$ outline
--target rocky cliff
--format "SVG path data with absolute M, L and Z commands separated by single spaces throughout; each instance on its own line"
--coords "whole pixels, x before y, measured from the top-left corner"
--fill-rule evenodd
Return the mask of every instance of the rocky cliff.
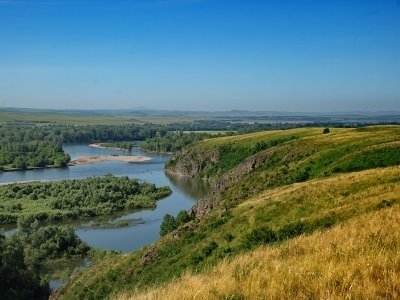
M 201 144 L 181 151 L 174 154 L 170 161 L 166 165 L 166 172 L 176 176 L 189 177 L 193 178 L 198 177 L 208 181 L 212 188 L 211 192 L 200 200 L 191 208 L 189 212 L 194 212 L 196 217 L 200 217 L 210 212 L 213 208 L 219 204 L 220 194 L 223 189 L 232 184 L 240 182 L 242 177 L 263 165 L 269 158 L 271 152 L 263 152 L 257 153 L 246 158 L 227 172 L 220 172 L 219 167 L 219 160 L 224 149 L 223 147 L 207 148 L 203 148 Z

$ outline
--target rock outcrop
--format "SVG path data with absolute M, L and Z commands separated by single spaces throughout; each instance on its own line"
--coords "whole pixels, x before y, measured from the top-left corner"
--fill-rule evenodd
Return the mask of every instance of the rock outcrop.
M 219 155 L 217 150 L 203 151 L 205 150 L 198 146 L 196 147 L 192 147 L 188 149 L 184 149 L 174 154 L 171 158 L 166 165 L 166 172 L 177 176 L 188 177 L 195 178 L 193 177 L 199 176 L 207 180 L 208 178 L 203 176 L 209 168 L 218 161 Z
M 218 205 L 220 198 L 220 192 L 229 185 L 239 182 L 243 176 L 255 170 L 267 162 L 271 154 L 270 152 L 261 152 L 248 157 L 242 162 L 232 169 L 219 176 L 218 170 L 212 178 L 207 175 L 209 170 L 210 170 L 216 166 L 220 157 L 218 148 L 210 149 L 203 149 L 202 147 L 196 146 L 176 153 L 166 165 L 166 172 L 178 176 L 189 177 L 193 178 L 198 177 L 208 181 L 212 187 L 212 191 L 207 195 L 198 201 L 189 211 L 189 213 L 195 213 L 196 218 L 200 218 L 211 211 Z

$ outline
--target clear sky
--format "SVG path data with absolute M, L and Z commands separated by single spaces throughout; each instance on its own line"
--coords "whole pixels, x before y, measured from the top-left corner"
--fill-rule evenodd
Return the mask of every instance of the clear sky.
M 261 111 L 364 111 L 400 110 L 400 0 L 153 0 L 0 0 L 0 107 L 19 107 L 67 109 L 131 109 L 141 107 L 153 109 L 205 110 L 209 111 L 239 109 Z

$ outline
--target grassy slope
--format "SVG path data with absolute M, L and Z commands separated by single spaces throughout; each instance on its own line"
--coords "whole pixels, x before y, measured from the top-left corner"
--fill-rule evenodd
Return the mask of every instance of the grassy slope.
M 278 245 L 300 234 L 309 234 L 359 216 L 384 209 L 388 206 L 396 206 L 400 200 L 400 167 L 389 167 L 364 171 L 359 170 L 399 164 L 399 153 L 400 127 L 374 127 L 365 129 L 346 129 L 334 130 L 330 135 L 322 135 L 322 128 L 269 132 L 207 141 L 198 145 L 207 157 L 207 149 L 214 151 L 218 147 L 229 144 L 233 153 L 238 153 L 236 148 L 251 147 L 261 140 L 279 139 L 281 135 L 297 138 L 264 149 L 252 155 L 264 159 L 257 168 L 241 176 L 239 182 L 228 186 L 221 194 L 220 205 L 215 207 L 214 211 L 197 222 L 192 222 L 182 227 L 173 235 L 168 235 L 154 245 L 131 254 L 112 257 L 97 264 L 71 282 L 62 293 L 65 298 L 94 297 L 101 298 L 125 290 L 142 289 L 154 286 L 180 276 L 188 270 L 197 273 L 227 258 L 233 258 L 249 251 L 264 243 Z M 224 165 L 208 163 L 202 170 L 203 174 L 211 170 L 214 172 Z M 234 173 L 235 168 L 240 168 L 240 161 L 238 166 L 230 166 L 226 171 Z M 264 235 L 268 231 L 274 238 Z M 298 176 L 306 171 L 308 176 Z M 144 255 L 152 259 L 143 259 Z
M 268 246 L 240 255 L 233 260 L 226 260 L 200 274 L 185 273 L 180 279 L 145 292 L 125 293 L 114 298 L 123 300 L 133 299 L 286 299 L 398 299 L 400 295 L 400 206 L 396 206 L 376 212 L 368 213 L 341 224 L 327 231 L 319 231 L 309 236 L 301 236 L 277 246 Z

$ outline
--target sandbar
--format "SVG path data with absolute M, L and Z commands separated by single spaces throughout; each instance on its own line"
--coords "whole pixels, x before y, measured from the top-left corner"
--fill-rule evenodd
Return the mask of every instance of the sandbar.
M 76 159 L 71 161 L 68 165 L 71 166 L 86 164 L 103 162 L 106 161 L 117 161 L 133 163 L 139 162 L 143 162 L 148 161 L 152 159 L 151 157 L 141 156 L 136 156 L 116 155 L 106 155 L 102 156 L 83 156 L 79 157 Z
M 4 182 L 0 183 L 0 186 L 2 186 L 14 184 L 26 184 L 40 182 L 37 180 L 24 180 L 26 181 L 22 181 L 8 182 Z

